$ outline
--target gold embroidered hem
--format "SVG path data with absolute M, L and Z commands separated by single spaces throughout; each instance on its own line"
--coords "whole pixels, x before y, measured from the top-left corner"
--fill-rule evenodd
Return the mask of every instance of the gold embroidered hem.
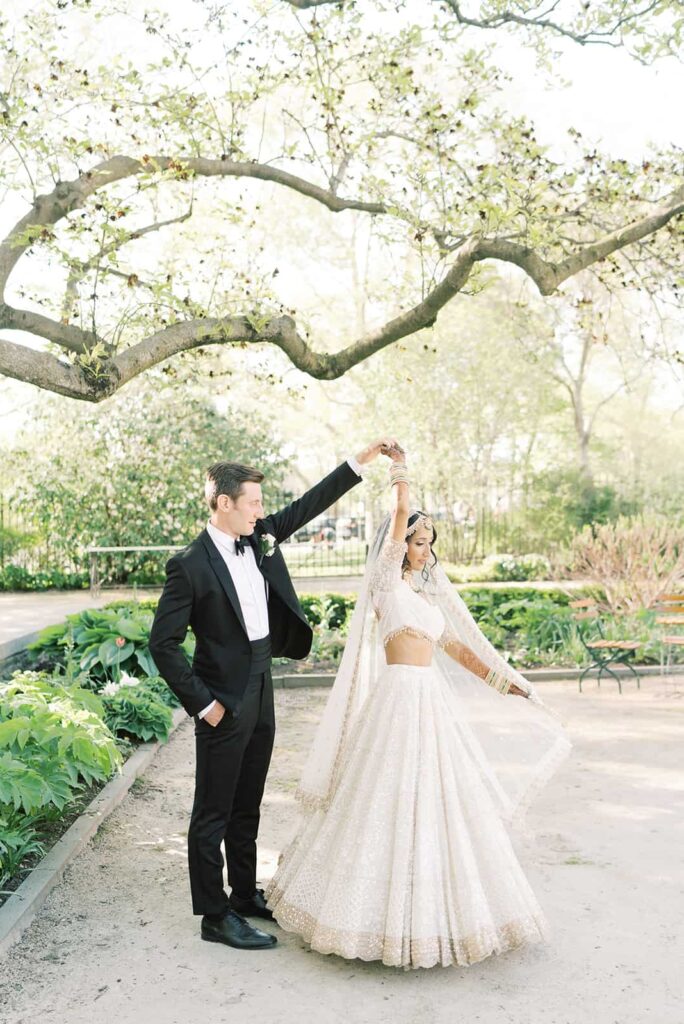
M 268 902 L 280 927 L 286 931 L 298 934 L 313 950 L 326 955 L 333 954 L 348 959 L 379 960 L 387 966 L 417 969 L 438 966 L 469 966 L 479 962 L 494 954 L 501 954 L 526 944 L 542 941 L 546 936 L 534 920 L 507 923 L 494 930 L 482 930 L 468 937 L 437 936 L 426 938 L 416 938 L 365 933 L 352 933 L 323 925 L 310 915 L 284 900 L 282 892 L 275 886 L 269 886 L 266 891 Z
M 383 640 L 383 644 L 386 648 L 392 639 L 400 635 L 404 634 L 412 636 L 419 639 L 425 640 L 433 645 L 437 642 L 435 638 L 425 632 L 410 626 L 402 626 L 399 628 L 395 629 L 387 634 Z

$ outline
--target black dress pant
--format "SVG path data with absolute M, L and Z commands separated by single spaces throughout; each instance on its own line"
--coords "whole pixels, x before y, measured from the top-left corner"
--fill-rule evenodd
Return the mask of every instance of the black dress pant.
M 223 884 L 223 860 L 221 844 L 225 845 L 228 880 L 234 894 L 247 900 L 254 894 L 256 887 L 256 842 L 260 817 L 260 807 L 274 742 L 275 722 L 271 672 L 267 671 L 251 676 L 237 718 L 226 712 L 218 725 L 213 727 L 202 719 L 195 718 L 196 756 L 196 776 L 195 795 L 188 836 L 188 852 L 193 914 L 220 915 L 228 909 L 228 899 Z

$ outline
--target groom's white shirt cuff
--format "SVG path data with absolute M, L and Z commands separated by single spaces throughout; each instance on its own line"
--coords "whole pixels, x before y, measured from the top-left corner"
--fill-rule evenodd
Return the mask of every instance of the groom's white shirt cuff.
M 350 467 L 359 477 L 363 478 L 363 469 L 361 465 L 355 457 L 352 456 L 347 459 L 347 462 Z M 217 703 L 216 699 L 198 713 L 198 718 L 203 719 Z

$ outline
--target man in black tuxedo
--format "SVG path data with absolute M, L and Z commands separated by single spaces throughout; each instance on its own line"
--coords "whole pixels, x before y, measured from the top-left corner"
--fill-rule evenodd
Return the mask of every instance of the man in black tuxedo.
M 193 912 L 202 916 L 201 934 L 204 939 L 251 950 L 276 945 L 276 937 L 249 925 L 244 916 L 272 919 L 261 890 L 256 888 L 256 844 L 262 796 L 272 751 L 275 728 L 272 681 L 270 670 L 271 657 L 304 658 L 309 653 L 313 634 L 298 602 L 279 544 L 326 509 L 361 480 L 361 467 L 396 443 L 384 438 L 341 465 L 304 495 L 280 511 L 264 516 L 261 491 L 262 473 L 241 464 L 222 462 L 208 468 L 205 495 L 212 514 L 205 530 L 189 546 L 172 557 L 166 565 L 167 577 L 151 631 L 150 649 L 158 669 L 189 715 L 195 718 L 196 756 L 196 788 L 188 836 L 188 853 Z M 197 637 L 192 667 L 181 649 L 189 625 Z M 221 843 L 225 844 L 230 896 L 224 891 Z

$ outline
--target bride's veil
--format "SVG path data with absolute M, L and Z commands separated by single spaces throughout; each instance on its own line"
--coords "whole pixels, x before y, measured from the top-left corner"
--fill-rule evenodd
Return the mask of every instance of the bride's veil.
M 502 817 L 510 821 L 519 820 L 535 792 L 544 784 L 569 752 L 570 744 L 559 720 L 543 705 L 531 684 L 502 658 L 479 628 L 456 589 L 438 563 L 430 569 L 428 581 L 416 574 L 416 583 L 423 586 L 428 599 L 440 607 L 446 619 L 448 632 L 469 648 L 489 667 L 503 673 L 528 694 L 529 698 L 500 694 L 438 648 L 432 666 L 443 675 L 450 687 L 455 742 L 462 744 L 479 770 Z M 378 530 L 369 551 L 365 571 L 339 669 L 303 772 L 296 797 L 310 809 L 327 806 L 335 791 L 348 749 L 348 740 L 375 681 L 385 665 L 384 652 L 371 599 L 372 570 L 386 538 L 391 520 L 388 515 Z
M 346 643 L 335 680 L 304 768 L 296 796 L 306 807 L 315 808 L 327 805 L 336 787 L 348 736 L 357 717 L 384 662 L 384 656 L 379 637 L 377 619 L 371 603 L 371 587 L 372 569 L 385 542 L 391 517 L 387 516 L 377 531 L 368 553 L 363 579 L 349 628 Z

